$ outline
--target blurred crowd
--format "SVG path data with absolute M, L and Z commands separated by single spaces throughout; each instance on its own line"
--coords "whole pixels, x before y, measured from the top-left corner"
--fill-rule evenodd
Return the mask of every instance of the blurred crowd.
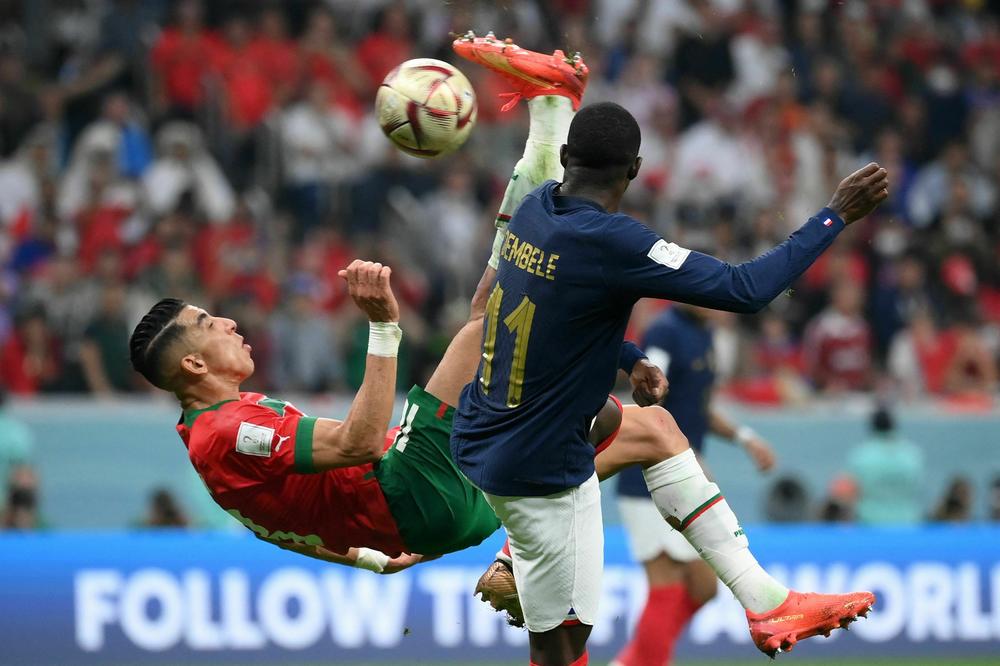
M 1000 3 L 988 0 L 802 0 L 635 0 L 479 1 L 289 0 L 285 2 L 168 0 L 1 0 L 0 22 L 0 384 L 12 393 L 85 392 L 106 395 L 146 390 L 128 366 L 125 343 L 134 321 L 160 296 L 177 296 L 236 319 L 253 348 L 258 370 L 247 389 L 292 392 L 348 391 L 361 381 L 366 331 L 335 275 L 355 255 L 391 263 L 406 330 L 399 385 L 423 381 L 460 321 L 489 251 L 492 218 L 526 132 L 526 111 L 498 112 L 503 82 L 469 63 L 455 62 L 472 80 L 479 98 L 479 122 L 467 147 L 436 162 L 405 157 L 385 140 L 371 115 L 374 92 L 387 71 L 406 58 L 428 56 L 451 60 L 451 34 L 492 29 L 531 49 L 582 51 L 592 73 L 586 101 L 615 100 L 631 110 L 642 126 L 644 167 L 627 196 L 627 210 L 675 242 L 737 263 L 770 248 L 826 203 L 842 177 L 872 159 L 889 169 L 892 196 L 872 218 L 849 229 L 789 294 L 756 318 L 720 317 L 716 346 L 719 375 L 732 398 L 783 404 L 822 394 L 869 392 L 904 399 L 929 397 L 988 407 L 996 394 L 1000 320 Z M 639 335 L 660 304 L 644 303 L 636 311 L 632 334 Z

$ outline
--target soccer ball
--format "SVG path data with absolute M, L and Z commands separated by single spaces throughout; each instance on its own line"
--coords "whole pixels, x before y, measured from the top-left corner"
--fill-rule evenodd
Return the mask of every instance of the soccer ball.
M 380 86 L 376 98 L 376 113 L 379 124 L 386 136 L 402 151 L 422 158 L 432 158 L 454 152 L 466 141 L 476 120 L 477 112 L 475 94 L 467 78 L 451 64 L 436 59 L 420 58 L 404 62 L 391 71 Z

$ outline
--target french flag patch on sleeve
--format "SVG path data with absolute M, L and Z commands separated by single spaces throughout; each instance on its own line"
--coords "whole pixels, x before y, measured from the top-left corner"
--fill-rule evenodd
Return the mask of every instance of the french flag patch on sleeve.
M 823 223 L 824 226 L 828 227 L 832 226 L 833 222 L 832 218 L 827 217 Z

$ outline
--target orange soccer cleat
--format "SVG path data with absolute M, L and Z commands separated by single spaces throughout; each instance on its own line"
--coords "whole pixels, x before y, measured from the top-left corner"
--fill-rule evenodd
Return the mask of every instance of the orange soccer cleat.
M 839 628 L 846 628 L 860 616 L 865 618 L 876 601 L 872 592 L 858 592 L 840 595 L 809 593 L 800 593 L 793 590 L 782 604 L 773 610 L 763 614 L 746 613 L 752 639 L 758 648 L 773 659 L 777 653 L 790 651 L 799 640 L 819 635 L 829 636 L 830 632 Z
M 511 99 L 502 106 L 502 111 L 510 110 L 522 98 L 527 99 L 547 95 L 558 95 L 566 97 L 572 101 L 574 110 L 578 109 L 587 83 L 589 70 L 578 52 L 569 58 L 560 49 L 549 55 L 522 49 L 509 38 L 499 41 L 491 31 L 484 37 L 478 37 L 471 31 L 453 42 L 454 51 L 464 58 L 498 72 L 515 87 L 515 92 L 509 93 Z

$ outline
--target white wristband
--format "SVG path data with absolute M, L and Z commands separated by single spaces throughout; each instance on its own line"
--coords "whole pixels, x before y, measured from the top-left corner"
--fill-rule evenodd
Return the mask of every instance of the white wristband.
M 398 354 L 398 350 L 402 336 L 402 332 L 397 322 L 369 322 L 368 354 L 383 357 L 395 358 Z
M 364 569 L 378 573 L 382 573 L 390 560 L 389 556 L 377 550 L 366 548 L 359 548 L 356 560 L 354 566 L 357 568 Z
M 740 445 L 744 447 L 748 446 L 750 442 L 758 437 L 757 433 L 751 427 L 743 425 L 737 428 L 733 440 Z

